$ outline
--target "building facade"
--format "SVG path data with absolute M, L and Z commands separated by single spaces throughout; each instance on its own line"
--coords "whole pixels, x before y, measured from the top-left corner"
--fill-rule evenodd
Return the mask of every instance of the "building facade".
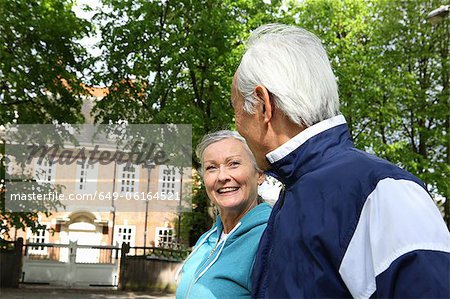
M 28 229 L 9 232 L 10 236 L 14 238 L 23 237 L 26 243 L 48 243 L 67 244 L 72 241 L 82 245 L 102 245 L 121 246 L 124 242 L 133 247 L 173 247 L 176 239 L 175 228 L 183 199 L 190 190 L 186 190 L 192 179 L 192 169 L 181 169 L 170 165 L 154 165 L 150 168 L 143 164 L 125 163 L 91 163 L 87 160 L 80 159 L 72 163 L 55 163 L 54 157 L 48 156 L 43 159 L 35 158 L 30 164 L 32 174 L 38 182 L 60 186 L 64 200 L 61 202 L 64 206 L 55 211 L 47 218 L 43 212 L 39 217 L 39 223 L 46 225 L 46 229 L 33 233 Z M 91 89 L 92 97 L 86 98 L 83 108 L 87 123 L 93 123 L 93 118 L 90 112 L 96 99 L 106 95 L 107 89 Z M 29 249 L 29 254 L 44 255 L 48 254 L 46 247 L 35 246 Z M 102 149 L 102 153 L 109 151 L 112 157 L 116 149 L 107 147 Z M 99 259 L 94 256 L 86 256 L 87 261 Z M 73 149 L 75 157 L 77 149 Z

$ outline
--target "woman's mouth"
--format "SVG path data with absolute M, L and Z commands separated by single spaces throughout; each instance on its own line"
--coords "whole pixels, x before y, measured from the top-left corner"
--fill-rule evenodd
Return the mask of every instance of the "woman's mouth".
M 220 194 L 225 194 L 233 192 L 238 190 L 240 188 L 238 187 L 225 187 L 217 189 L 217 192 Z

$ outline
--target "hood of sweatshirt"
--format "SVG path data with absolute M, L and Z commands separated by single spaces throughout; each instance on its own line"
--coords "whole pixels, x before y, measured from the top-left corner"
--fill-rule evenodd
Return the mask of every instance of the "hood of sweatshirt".
M 271 212 L 271 206 L 266 203 L 262 203 L 256 206 L 243 216 L 229 234 L 227 238 L 224 247 L 234 242 L 238 238 L 246 233 L 255 227 L 261 225 L 266 224 L 268 220 L 268 216 Z M 210 238 L 219 239 L 221 234 L 223 230 L 223 224 L 219 215 L 216 219 L 216 223 L 212 228 L 216 227 L 217 229 Z
M 227 237 L 218 243 L 223 229 L 223 226 L 219 215 L 216 219 L 216 222 L 210 230 L 204 234 L 203 238 L 199 239 L 191 254 L 184 262 L 185 263 L 203 246 L 209 247 L 209 250 L 213 250 L 214 256 L 196 277 L 195 281 L 198 281 L 219 258 L 224 248 L 230 246 L 241 236 L 258 226 L 267 224 L 268 219 L 272 209 L 270 205 L 266 203 L 261 203 L 244 215 L 236 225 L 229 233 Z M 177 281 L 179 274 L 182 270 L 183 265 L 177 270 L 176 278 Z

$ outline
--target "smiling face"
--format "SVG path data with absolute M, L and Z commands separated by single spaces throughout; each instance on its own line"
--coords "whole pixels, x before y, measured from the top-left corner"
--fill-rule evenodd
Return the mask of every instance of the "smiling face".
M 255 168 L 249 153 L 245 150 L 244 146 L 240 141 L 233 138 L 227 138 L 211 144 L 205 150 L 203 154 L 203 178 L 208 196 L 219 209 L 220 212 L 238 212 L 246 212 L 257 204 L 257 190 L 258 184 L 264 180 L 263 174 L 258 172 Z

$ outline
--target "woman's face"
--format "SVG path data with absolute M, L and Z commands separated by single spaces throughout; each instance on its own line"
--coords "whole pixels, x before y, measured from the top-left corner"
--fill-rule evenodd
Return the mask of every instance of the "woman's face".
M 237 212 L 246 211 L 249 207 L 257 202 L 257 190 L 258 184 L 264 180 L 264 176 L 256 170 L 248 153 L 241 142 L 233 138 L 227 138 L 209 145 L 205 150 L 203 154 L 203 167 L 204 174 L 203 178 L 208 196 L 219 209 L 219 211 L 232 211 Z

